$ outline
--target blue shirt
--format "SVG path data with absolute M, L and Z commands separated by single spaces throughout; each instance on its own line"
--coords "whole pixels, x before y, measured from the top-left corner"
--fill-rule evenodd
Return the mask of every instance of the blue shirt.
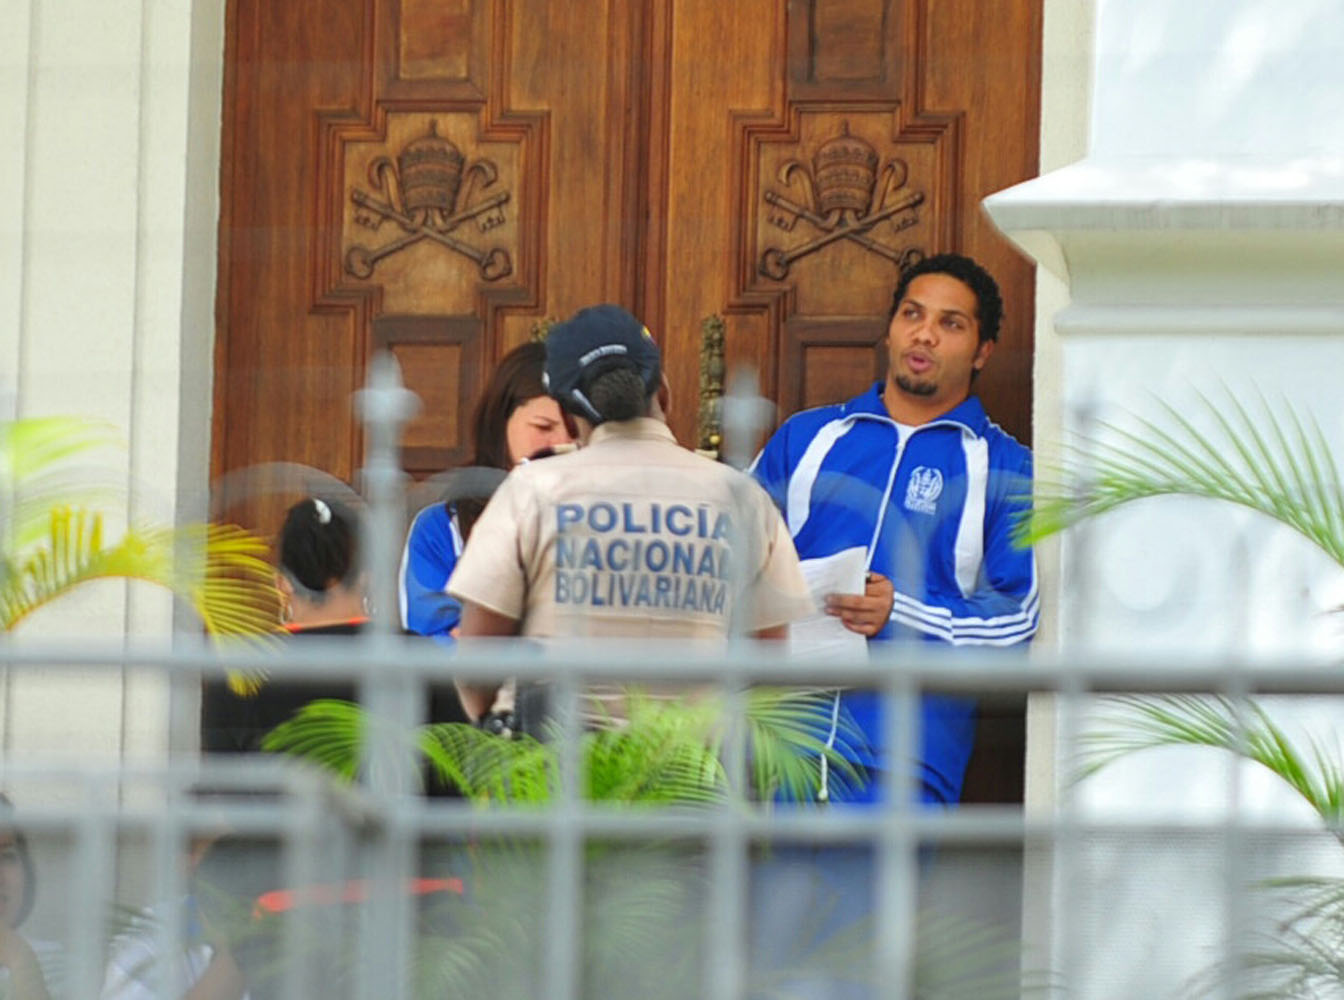
M 859 545 L 866 551 L 868 568 L 891 579 L 895 590 L 890 620 L 871 641 L 920 640 L 956 645 L 1011 646 L 1028 641 L 1038 626 L 1039 602 L 1034 555 L 1011 542 L 1012 526 L 1030 504 L 1032 453 L 988 419 L 978 399 L 972 396 L 941 417 L 919 426 L 900 425 L 886 412 L 879 383 L 849 402 L 800 412 L 789 418 L 769 440 L 751 470 L 781 510 L 801 559 L 824 557 Z M 918 775 L 925 801 L 956 803 L 974 741 L 974 700 L 926 695 L 921 702 L 922 733 Z M 846 691 L 840 698 L 840 718 L 848 715 L 864 739 L 846 755 L 868 767 L 889 768 L 882 745 L 881 696 L 871 691 Z
M 420 511 L 413 520 L 403 552 L 399 584 L 399 601 L 402 627 L 409 631 L 432 637 L 446 645 L 455 641 L 449 634 L 461 622 L 461 603 L 447 593 L 446 586 L 464 547 L 455 507 L 438 502 Z

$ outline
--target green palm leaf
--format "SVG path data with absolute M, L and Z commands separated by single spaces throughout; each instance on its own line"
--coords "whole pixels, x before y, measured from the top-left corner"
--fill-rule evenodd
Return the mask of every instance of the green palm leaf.
M 1263 880 L 1256 886 L 1279 913 L 1272 923 L 1249 937 L 1245 949 L 1196 976 L 1185 993 L 1190 996 L 1233 996 L 1245 1000 L 1269 1000 L 1275 998 L 1311 998 L 1339 995 L 1344 982 L 1344 879 L 1318 877 L 1295 877 Z
M 712 742 L 719 715 L 716 700 L 674 703 L 656 700 L 634 689 L 624 695 L 628 724 L 618 727 L 606 727 L 585 736 L 584 755 L 585 797 L 595 801 L 657 803 L 705 803 L 719 798 L 725 786 L 724 775 Z
M 309 703 L 294 718 L 279 725 L 263 738 L 262 748 L 269 751 L 283 752 L 304 758 L 348 781 L 357 777 L 364 734 L 366 713 L 357 704 L 334 699 L 319 699 Z
M 525 805 L 544 803 L 551 797 L 558 772 L 558 763 L 552 749 L 525 735 L 510 741 L 463 723 L 428 724 L 418 730 L 418 746 L 439 778 L 468 797 L 481 802 L 508 802 Z
M 585 842 L 583 902 L 580 914 L 584 983 L 598 996 L 684 997 L 692 994 L 702 968 L 703 906 L 708 893 L 703 851 L 686 843 L 592 841 Z M 545 884 L 550 854 L 544 843 L 524 838 L 485 838 L 445 851 L 459 856 L 449 869 L 464 871 L 470 889 L 464 896 L 443 898 L 422 922 L 416 953 L 416 982 L 421 994 L 532 996 L 543 992 L 544 907 L 538 905 L 538 886 Z M 722 799 L 728 786 L 720 760 L 725 724 L 722 704 L 714 699 L 675 703 L 628 691 L 622 726 L 579 734 L 583 792 L 602 802 L 694 805 Z M 436 772 L 476 802 L 539 805 L 551 800 L 560 773 L 555 745 L 527 738 L 507 739 L 457 723 L 416 726 L 399 745 L 415 743 Z M 920 997 L 1022 997 L 1043 993 L 1050 978 L 1021 968 L 1021 945 L 1012 931 L 971 919 L 921 913 L 915 968 Z M 827 749 L 820 735 L 829 731 L 832 700 L 826 693 L 763 689 L 747 693 L 745 713 L 759 795 L 795 786 L 799 793 L 815 790 L 819 755 L 830 752 L 835 768 L 859 780 L 837 749 Z M 843 982 L 865 983 L 872 945 L 872 922 L 862 920 L 830 932 L 817 912 L 817 927 L 802 927 L 787 952 L 796 963 L 758 970 L 751 983 L 752 996 L 788 997 L 797 978 L 827 975 Z M 349 780 L 359 772 L 363 739 L 376 722 L 358 704 L 315 701 L 265 738 L 264 749 L 300 755 Z
M 1082 775 L 1092 774 L 1124 755 L 1159 746 L 1200 746 L 1217 748 L 1263 766 L 1289 786 L 1316 811 L 1336 838 L 1344 842 L 1344 768 L 1337 753 L 1330 754 L 1314 738 L 1301 747 L 1255 702 L 1234 703 L 1226 698 L 1185 695 L 1160 697 L 1125 696 L 1108 699 L 1112 712 L 1101 727 L 1083 736 Z M 1227 995 L 1252 1000 L 1262 998 L 1336 996 L 1344 985 L 1344 879 L 1300 877 L 1268 880 L 1258 887 L 1278 893 L 1280 917 L 1272 930 L 1258 932 L 1240 952 L 1192 979 L 1187 992 L 1190 996 Z
M 627 724 L 579 735 L 584 795 L 594 801 L 634 803 L 694 804 L 716 801 L 726 793 L 727 781 L 722 762 L 723 706 L 713 698 L 690 704 L 651 698 L 632 690 L 626 697 Z M 783 790 L 796 802 L 814 798 L 820 779 L 820 759 L 827 758 L 833 776 L 855 784 L 863 779 L 843 755 L 851 732 L 843 725 L 835 746 L 828 746 L 822 737 L 830 728 L 831 699 L 825 693 L 762 689 L 747 694 L 746 719 L 752 753 L 753 784 L 757 796 L 768 801 Z M 397 739 L 399 747 L 414 747 L 440 779 L 477 801 L 540 804 L 551 800 L 559 770 L 554 742 L 542 743 L 528 737 L 506 740 L 464 724 L 425 724 Z M 348 780 L 359 772 L 368 726 L 391 726 L 384 719 L 373 723 L 360 705 L 320 700 L 310 704 L 264 738 L 264 749 L 302 756 Z
M 1023 967 L 1023 948 L 1019 937 L 1001 925 L 972 916 L 923 908 L 917 914 L 917 939 L 914 974 L 918 996 L 948 1000 L 985 1000 L 1057 995 L 1061 984 L 1057 977 L 1041 969 Z
M 1216 747 L 1262 765 L 1291 787 L 1320 815 L 1337 837 L 1344 839 L 1340 826 L 1344 818 L 1344 765 L 1313 740 L 1304 751 L 1269 716 L 1261 706 L 1250 701 L 1241 713 L 1227 698 L 1181 695 L 1164 697 L 1118 696 L 1107 700 L 1114 710 L 1100 728 L 1081 737 L 1084 747 L 1079 778 L 1091 775 L 1123 756 L 1154 747 L 1179 745 Z
M 1055 478 L 1039 483 L 1034 509 L 1017 524 L 1016 537 L 1020 544 L 1032 544 L 1085 520 L 1135 500 L 1162 495 L 1187 495 L 1243 505 L 1295 529 L 1344 566 L 1344 484 L 1318 425 L 1285 402 L 1280 415 L 1262 398 L 1254 413 L 1229 391 L 1222 406 L 1200 394 L 1201 407 L 1211 418 L 1214 431 L 1205 434 L 1171 404 L 1161 403 L 1161 420 L 1135 416 L 1137 429 L 1131 431 L 1111 423 L 1102 424 L 1106 437 L 1090 436 L 1069 447 Z
M 852 760 L 856 755 L 854 744 L 863 738 L 861 732 L 846 720 L 840 720 L 834 739 L 828 743 L 833 707 L 833 692 L 826 691 L 767 688 L 757 688 L 748 693 L 746 715 L 754 787 L 759 798 L 768 802 L 780 797 L 791 802 L 813 801 L 820 787 L 820 761 L 825 760 L 829 772 L 828 783 L 835 789 L 858 789 L 865 779 Z
M 383 787 L 393 787 L 404 778 L 412 787 L 419 783 L 422 748 L 418 742 L 418 734 L 379 716 L 365 711 L 358 704 L 336 699 L 319 699 L 307 704 L 299 714 L 274 729 L 263 738 L 263 749 L 289 753 L 309 760 L 346 781 L 352 781 L 361 774 L 367 774 L 370 780 Z

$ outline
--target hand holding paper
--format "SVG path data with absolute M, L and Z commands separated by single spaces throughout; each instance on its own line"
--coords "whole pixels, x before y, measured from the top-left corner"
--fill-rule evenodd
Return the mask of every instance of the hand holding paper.
M 828 611 L 829 599 L 835 594 L 862 595 L 865 589 L 866 550 L 862 547 L 855 547 L 824 557 L 801 560 L 802 571 L 819 612 L 790 626 L 790 649 L 794 654 L 832 658 L 867 658 L 867 645 L 862 634 L 847 628 L 842 618 Z
M 863 593 L 833 593 L 826 595 L 824 609 L 828 615 L 839 617 L 845 627 L 866 637 L 872 637 L 882 630 L 889 619 L 894 601 L 894 588 L 892 582 L 880 573 L 868 572 L 865 577 Z

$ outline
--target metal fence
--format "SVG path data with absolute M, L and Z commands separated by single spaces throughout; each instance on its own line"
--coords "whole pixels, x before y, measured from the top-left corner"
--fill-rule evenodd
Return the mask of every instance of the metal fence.
M 362 402 L 369 429 L 367 553 L 378 616 L 368 634 L 274 650 L 217 646 L 182 635 L 167 643 L 48 643 L 10 638 L 0 644 L 0 666 L 8 675 L 123 670 L 164 680 L 176 747 L 190 746 L 201 679 L 244 669 L 290 679 L 354 680 L 372 723 L 364 729 L 364 765 L 350 784 L 282 756 L 201 759 L 192 752 L 144 763 L 9 758 L 0 764 L 0 783 L 18 804 L 7 824 L 29 836 L 38 865 L 34 928 L 54 940 L 40 951 L 62 996 L 182 996 L 208 965 L 203 944 L 228 941 L 251 996 L 395 998 L 486 993 L 501 997 L 909 997 L 1241 995 L 1269 981 L 1269 995 L 1332 995 L 1344 982 L 1329 966 L 1343 941 L 1336 816 L 1247 809 L 1249 775 L 1239 762 L 1261 747 L 1260 699 L 1344 694 L 1344 676 L 1333 661 L 983 653 L 900 646 L 858 663 L 821 663 L 741 638 L 711 652 L 674 644 L 613 640 L 539 649 L 524 642 L 481 642 L 452 650 L 395 635 L 389 619 L 404 522 L 396 434 L 410 407 L 390 367 L 379 366 Z M 777 803 L 751 791 L 747 693 L 765 686 L 868 687 L 883 691 L 892 759 L 915 758 L 921 694 L 1029 695 L 1037 724 L 1029 745 L 1037 786 L 1027 806 L 919 807 L 908 772 L 892 771 L 883 804 L 870 808 Z M 544 802 L 482 803 L 422 796 L 417 767 L 388 766 L 376 734 L 403 741 L 424 716 L 427 685 L 451 675 L 547 683 L 557 729 L 545 752 L 553 781 Z M 716 749 L 724 780 L 702 803 L 622 804 L 588 796 L 593 740 L 580 726 L 582 690 L 592 682 L 642 685 L 662 680 L 721 691 Z M 1230 726 L 1205 809 L 1117 813 L 1075 796 L 1070 771 L 1095 732 L 1097 697 L 1116 692 L 1198 693 Z M 1326 803 L 1344 781 L 1324 742 L 1302 754 Z M 1161 767 L 1185 768 L 1188 759 L 1163 758 L 1142 791 L 1159 807 L 1168 783 Z M 1290 887 L 1297 873 L 1298 900 L 1262 903 L 1261 890 Z M 208 840 L 229 847 L 208 864 L 192 854 Z M 1259 927 L 1279 932 L 1271 955 Z M 120 960 L 120 993 L 107 987 Z
M 743 641 L 716 658 L 641 642 L 546 655 L 508 642 L 457 653 L 451 668 L 475 675 L 543 680 L 554 685 L 559 779 L 546 806 L 490 806 L 424 798 L 407 782 L 367 776 L 348 787 L 279 758 L 180 760 L 157 766 L 80 766 L 5 762 L 0 779 L 21 804 L 12 821 L 42 847 L 40 895 L 56 870 L 57 898 L 38 901 L 59 916 L 66 996 L 97 996 L 105 975 L 109 942 L 126 922 L 107 906 L 113 900 L 160 903 L 185 897 L 191 880 L 183 863 L 193 836 L 221 832 L 271 845 L 250 863 L 291 899 L 264 933 L 272 942 L 255 961 L 276 995 L 451 996 L 453 976 L 468 984 L 493 961 L 514 972 L 499 994 L 570 998 L 610 994 L 613 973 L 598 961 L 603 933 L 634 942 L 620 959 L 682 970 L 687 979 L 662 983 L 668 996 L 859 995 L 870 996 L 1108 995 L 1089 956 L 1113 944 L 1080 911 L 1099 904 L 1081 889 L 1097 880 L 1097 844 L 1139 849 L 1097 895 L 1119 897 L 1163 849 L 1210 868 L 1208 876 L 1162 887 L 1150 901 L 1153 911 L 1179 904 L 1184 891 L 1212 892 L 1196 923 L 1174 928 L 1194 941 L 1217 938 L 1221 956 L 1191 948 L 1191 968 L 1255 959 L 1246 935 L 1262 913 L 1253 890 L 1267 844 L 1292 849 L 1303 876 L 1331 839 L 1296 816 L 1253 815 L 1240 809 L 1245 773 L 1229 765 L 1221 791 L 1228 808 L 1217 820 L 1095 817 L 1064 794 L 1049 812 L 996 806 L 929 811 L 898 788 L 877 809 L 782 805 L 755 801 L 746 788 L 743 726 L 726 726 L 727 793 L 708 805 L 635 807 L 588 800 L 582 790 L 578 704 L 582 685 L 593 680 L 636 682 L 667 677 L 723 685 L 729 715 L 742 712 L 742 692 L 755 684 L 817 684 L 819 667 Z M 1332 663 L 1220 663 L 1030 660 L 906 650 L 890 659 L 827 669 L 825 683 L 879 687 L 892 699 L 891 743 L 906 757 L 916 743 L 916 692 L 1032 692 L 1057 699 L 1058 760 L 1067 762 L 1096 691 L 1220 692 L 1250 718 L 1249 696 L 1344 694 L 1344 677 Z M 273 676 L 314 677 L 345 673 L 364 684 L 371 710 L 413 725 L 421 684 L 445 671 L 441 650 L 386 634 L 271 659 L 263 654 L 226 656 L 196 643 L 114 650 L 10 643 L 0 655 L 7 671 L 129 668 L 165 673 L 179 686 L 233 668 L 266 666 Z M 778 949 L 753 939 L 765 905 L 788 905 L 787 886 L 825 862 L 827 847 L 855 851 L 872 880 L 871 913 L 857 913 L 849 941 L 784 975 Z M 152 954 L 178 956 L 194 931 L 180 920 L 154 926 Z M 985 879 L 984 856 L 1007 862 L 1008 902 L 956 878 Z M 591 898 L 593 865 L 626 866 L 599 889 L 648 890 L 648 899 Z M 528 914 L 505 942 L 478 936 L 492 908 Z M 180 962 L 140 970 L 166 996 L 182 995 Z M 935 895 L 951 878 L 962 912 L 941 911 Z M 433 895 L 461 882 L 436 925 Z M 802 871 L 769 864 L 803 847 Z M 1119 922 L 1107 932 L 1123 939 L 1152 929 Z M 1218 980 L 1210 995 L 1242 995 L 1237 980 Z M 798 926 L 824 916 L 800 903 Z M 1184 976 L 1167 984 L 1173 996 L 1191 985 Z M 636 845 L 651 846 L 653 854 L 620 854 Z M 771 894 L 770 878 L 782 879 L 785 895 Z

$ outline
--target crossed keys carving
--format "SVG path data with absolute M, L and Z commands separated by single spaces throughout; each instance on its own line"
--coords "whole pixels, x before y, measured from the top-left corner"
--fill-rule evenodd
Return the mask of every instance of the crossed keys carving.
M 378 261 L 426 239 L 435 242 L 474 261 L 484 281 L 496 281 L 512 273 L 511 255 L 502 247 L 480 249 L 451 234 L 463 223 L 473 219 L 482 233 L 502 224 L 509 192 L 502 191 L 480 197 L 479 193 L 497 182 L 498 170 L 491 160 L 480 158 L 464 168 L 464 157 L 454 144 L 438 136 L 433 121 L 428 134 L 405 145 L 395 162 L 384 156 L 376 158 L 369 166 L 369 180 L 377 195 L 353 187 L 350 198 L 357 207 L 356 222 L 375 232 L 387 221 L 394 222 L 404 234 L 373 250 L 357 243 L 349 247 L 344 258 L 345 270 L 358 279 L 370 278 Z M 464 177 L 466 181 L 465 208 L 455 209 Z
M 903 269 L 923 258 L 923 251 L 913 246 L 894 248 L 872 237 L 871 230 L 888 219 L 894 232 L 899 232 L 919 222 L 918 209 L 926 199 L 922 191 L 899 193 L 908 175 L 905 161 L 893 158 L 884 165 L 879 181 L 877 152 L 864 139 L 849 135 L 846 122 L 839 135 L 822 144 L 815 153 L 812 170 L 799 160 L 789 160 L 781 166 L 778 180 L 787 187 L 797 178 L 804 190 L 805 205 L 775 190 L 767 190 L 762 197 L 771 208 L 768 221 L 789 233 L 800 218 L 821 232 L 812 239 L 786 250 L 771 246 L 763 251 L 758 266 L 759 273 L 773 280 L 784 280 L 794 262 L 844 238 L 892 261 Z

